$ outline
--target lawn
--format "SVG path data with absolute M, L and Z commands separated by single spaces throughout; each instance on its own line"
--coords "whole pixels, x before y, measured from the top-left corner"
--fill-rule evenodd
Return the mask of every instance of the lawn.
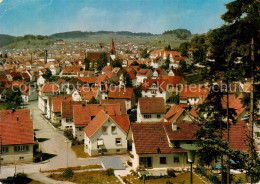
M 94 169 L 100 169 L 103 167 L 100 165 L 88 165 L 84 166 L 70 167 L 69 168 L 70 169 L 74 171 L 79 170 Z M 51 170 L 42 171 L 42 173 L 47 173 L 60 172 L 64 171 L 68 168 L 60 168 L 59 169 Z
M 72 145 L 71 147 L 74 152 L 78 158 L 84 158 L 91 157 L 86 153 L 84 151 L 84 145 L 82 144 L 80 145 Z
M 59 181 L 68 181 L 73 182 L 79 184 L 87 184 L 85 183 L 92 184 L 104 184 L 102 183 L 111 184 L 120 184 L 120 181 L 114 176 L 108 176 L 106 173 L 106 171 L 86 171 L 84 172 L 74 172 L 74 173 L 73 177 L 68 179 L 64 178 L 63 178 L 62 174 L 52 174 L 48 176 L 50 178 Z
M 164 184 L 168 181 L 169 181 L 175 184 L 180 184 L 178 183 L 185 184 L 190 184 L 190 172 L 186 172 L 184 173 L 176 174 L 176 177 L 170 178 L 162 178 L 156 179 L 146 180 L 146 184 Z M 129 175 L 121 178 L 124 180 L 125 179 L 129 181 L 130 181 L 131 184 L 143 184 L 143 180 L 141 180 L 138 178 L 132 175 Z M 202 184 L 204 183 L 200 178 L 193 174 L 193 183 L 198 184 Z

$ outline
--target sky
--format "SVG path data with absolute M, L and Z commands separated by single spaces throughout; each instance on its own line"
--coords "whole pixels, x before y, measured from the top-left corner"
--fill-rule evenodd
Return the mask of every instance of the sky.
M 120 31 L 147 32 L 159 34 L 165 31 L 180 28 L 184 28 L 189 30 L 193 33 L 204 33 L 211 29 L 219 27 L 224 23 L 220 17 L 226 10 L 225 4 L 231 0 L 0 0 L 0 34 L 8 34 L 16 36 L 21 36 L 25 34 L 44 35 L 49 35 L 54 33 L 70 31 Z

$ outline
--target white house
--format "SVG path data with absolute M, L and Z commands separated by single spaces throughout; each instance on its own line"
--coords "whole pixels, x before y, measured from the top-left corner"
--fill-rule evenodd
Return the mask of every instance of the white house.
M 161 120 L 165 114 L 166 110 L 165 109 L 164 99 L 162 98 L 140 98 L 138 99 L 137 112 L 137 122 L 157 122 Z
M 133 155 L 132 160 L 132 164 L 134 169 L 139 168 L 145 168 L 151 174 L 153 170 L 157 170 L 157 175 L 165 175 L 168 168 L 172 168 L 176 170 L 180 170 L 186 169 L 190 167 L 190 165 L 187 161 L 187 153 L 185 149 L 180 148 L 180 145 L 195 142 L 196 140 L 195 136 L 192 136 L 195 134 L 199 127 L 196 123 L 188 122 L 182 122 L 173 124 L 168 122 L 155 122 L 151 123 L 132 123 L 127 137 L 130 147 L 130 153 Z
M 143 81 L 142 88 L 142 97 L 146 97 L 150 98 L 157 97 L 162 97 L 164 99 L 165 103 L 169 97 L 168 86 L 168 80 L 160 79 L 146 79 Z
M 102 110 L 96 115 L 96 116 L 89 124 L 88 126 L 84 128 L 84 151 L 90 155 L 91 156 L 107 154 L 124 153 L 128 152 L 127 151 L 127 142 L 126 138 L 130 123 L 127 115 L 123 115 L 111 116 L 106 113 Z
M 137 85 L 139 85 L 143 83 L 144 79 L 150 78 L 152 75 L 152 71 L 149 69 L 141 69 L 137 72 L 136 77 L 136 81 Z

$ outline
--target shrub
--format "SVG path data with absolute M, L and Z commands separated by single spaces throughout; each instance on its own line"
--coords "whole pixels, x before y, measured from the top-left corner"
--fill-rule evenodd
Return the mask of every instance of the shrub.
M 222 183 L 221 182 L 220 180 L 216 175 L 212 174 L 206 177 L 208 178 L 208 179 L 211 183 L 216 184 Z
M 176 177 L 175 170 L 173 169 L 168 168 L 167 171 L 167 175 L 171 177 Z
M 112 168 L 110 168 L 106 170 L 106 174 L 109 176 L 114 176 L 114 169 Z
M 28 178 L 26 174 L 22 173 L 18 173 L 14 180 L 14 183 L 17 184 L 25 184 L 31 182 L 31 179 Z
M 65 130 L 64 132 L 64 136 L 68 138 L 69 140 L 73 140 L 73 135 L 72 130 Z
M 138 172 L 137 172 L 132 169 L 131 171 L 130 169 L 130 173 L 134 176 L 137 176 L 138 174 Z
M 174 184 L 170 181 L 166 181 L 166 184 Z
M 71 169 L 66 169 L 63 173 L 63 178 L 69 178 L 73 177 L 74 173 Z

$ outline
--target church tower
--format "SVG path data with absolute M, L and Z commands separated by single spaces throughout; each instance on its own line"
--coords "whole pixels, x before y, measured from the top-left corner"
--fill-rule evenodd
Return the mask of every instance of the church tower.
M 115 55 L 116 54 L 115 49 L 113 38 L 110 45 L 110 53 L 111 55 Z

